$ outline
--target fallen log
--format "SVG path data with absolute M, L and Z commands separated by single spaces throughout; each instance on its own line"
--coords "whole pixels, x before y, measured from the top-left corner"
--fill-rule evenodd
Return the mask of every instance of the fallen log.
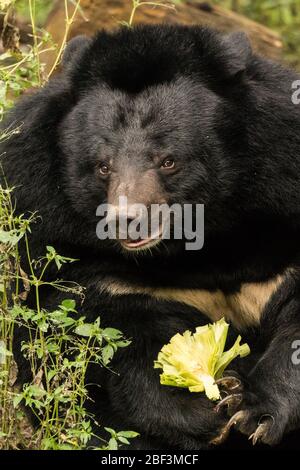
M 137 9 L 133 24 L 144 23 L 173 23 L 207 25 L 214 27 L 222 32 L 244 31 L 248 34 L 252 43 L 254 50 L 267 57 L 277 60 L 281 60 L 282 48 L 282 42 L 279 34 L 264 26 L 236 13 L 217 6 L 212 5 L 208 2 L 187 0 L 183 3 L 176 4 L 176 10 L 160 7 L 143 6 Z M 111 30 L 117 28 L 122 21 L 128 21 L 132 7 L 131 0 L 81 0 L 82 14 L 78 14 L 75 22 L 71 27 L 69 39 L 79 34 L 93 35 L 98 30 L 103 28 Z M 62 44 L 65 28 L 64 2 L 58 0 L 49 16 L 45 27 L 50 33 L 55 43 Z M 54 61 L 54 53 L 48 53 L 45 59 L 48 69 Z

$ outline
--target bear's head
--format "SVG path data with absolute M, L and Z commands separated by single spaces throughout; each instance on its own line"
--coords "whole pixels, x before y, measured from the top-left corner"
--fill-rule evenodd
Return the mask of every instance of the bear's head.
M 230 227 L 235 219 L 235 188 L 243 170 L 238 157 L 244 148 L 245 130 L 243 104 L 247 92 L 247 81 L 244 74 L 251 56 L 251 49 L 245 34 L 237 33 L 227 36 L 202 28 L 144 26 L 133 29 L 124 29 L 110 34 L 102 32 L 93 40 L 81 37 L 72 40 L 65 53 L 63 65 L 74 94 L 74 104 L 59 124 L 59 147 L 63 154 L 63 189 L 77 214 L 87 221 L 95 220 L 96 208 L 105 203 L 116 209 L 112 218 L 119 227 L 121 221 L 127 225 L 132 222 L 137 214 L 136 203 L 148 208 L 163 204 L 168 206 L 204 204 L 205 208 L 205 230 Z M 121 237 L 117 229 L 117 234 L 123 248 L 134 251 L 148 248 L 159 242 L 163 231 L 160 221 L 154 236 L 152 231 L 148 237 Z M 126 213 L 120 205 L 120 198 L 126 198 Z M 181 241 L 168 243 L 179 246 Z

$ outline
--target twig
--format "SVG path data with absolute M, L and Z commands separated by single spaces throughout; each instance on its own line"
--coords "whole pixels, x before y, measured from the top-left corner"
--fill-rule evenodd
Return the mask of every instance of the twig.
M 51 75 L 52 75 L 59 63 L 63 54 L 67 41 L 71 25 L 73 24 L 75 18 L 80 6 L 80 1 L 82 0 L 77 0 L 77 1 L 74 8 L 73 14 L 69 18 L 68 4 L 68 0 L 64 0 L 65 8 L 66 26 L 64 35 L 59 51 L 57 55 L 54 63 L 48 75 L 48 79 L 49 79 Z
M 133 4 L 133 7 L 131 13 L 130 18 L 127 24 L 130 28 L 132 26 L 135 14 L 137 9 L 142 6 L 146 6 L 161 7 L 170 9 L 175 10 L 175 5 L 171 4 L 159 3 L 161 2 L 144 1 L 140 2 L 140 0 L 132 0 Z

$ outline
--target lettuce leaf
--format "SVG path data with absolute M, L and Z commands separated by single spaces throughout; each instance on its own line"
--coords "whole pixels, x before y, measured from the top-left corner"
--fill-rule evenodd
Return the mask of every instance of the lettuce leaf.
M 220 392 L 215 380 L 221 378 L 225 370 L 232 360 L 239 356 L 244 357 L 250 353 L 250 347 L 246 344 L 240 344 L 241 340 L 240 335 L 236 340 L 234 344 L 228 351 L 224 351 L 229 326 L 226 322 L 224 318 L 215 323 L 196 328 L 196 331 L 193 335 L 189 330 L 181 334 L 177 334 L 171 338 L 170 343 L 164 346 L 159 353 L 157 359 L 154 363 L 154 368 L 159 368 L 164 371 L 160 375 L 160 383 L 164 385 L 187 388 L 192 392 L 205 392 L 207 396 L 210 400 L 218 400 L 220 397 Z

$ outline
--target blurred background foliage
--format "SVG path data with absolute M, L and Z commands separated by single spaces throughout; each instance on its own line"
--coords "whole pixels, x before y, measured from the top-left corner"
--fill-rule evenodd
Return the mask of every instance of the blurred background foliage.
M 51 10 L 56 0 L 35 0 L 35 16 L 36 20 L 39 25 L 43 25 L 45 22 L 49 13 Z M 25 21 L 30 21 L 30 15 L 28 5 L 28 0 L 16 0 L 15 6 L 21 18 Z
M 212 0 L 204 3 L 215 4 L 236 12 L 265 25 L 279 32 L 282 36 L 284 43 L 285 50 L 284 52 L 285 60 L 300 70 L 300 0 Z M 38 24 L 42 26 L 55 2 L 55 0 L 36 0 L 36 15 Z M 16 0 L 17 9 L 19 14 L 25 21 L 29 19 L 28 4 L 28 0 Z M 176 3 L 185 0 L 177 0 L 173 2 Z M 132 0 L 123 0 L 129 2 Z
M 36 8 L 35 14 L 36 22 L 41 26 L 44 24 L 56 0 L 35 0 L 35 10 Z M 16 8 L 18 13 L 23 20 L 29 22 L 30 20 L 30 15 L 28 7 L 28 0 L 16 0 Z
M 279 32 L 282 36 L 285 50 L 284 53 L 285 60 L 300 70 L 300 0 L 214 0 L 213 3 L 229 9 L 246 16 Z

